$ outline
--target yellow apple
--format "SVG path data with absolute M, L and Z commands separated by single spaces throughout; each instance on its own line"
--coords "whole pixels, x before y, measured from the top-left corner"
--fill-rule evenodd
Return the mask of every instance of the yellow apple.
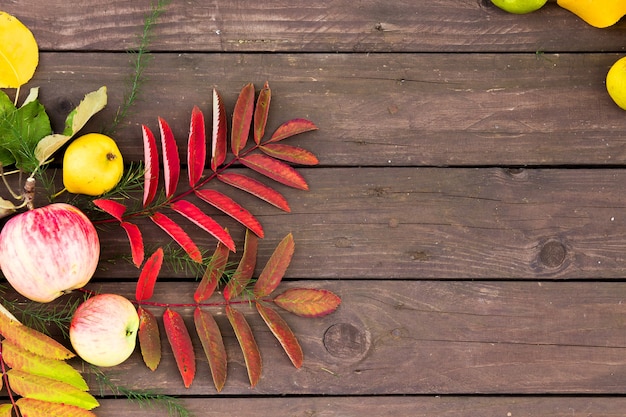
M 547 0 L 492 0 L 493 4 L 505 11 L 516 14 L 524 14 L 532 12 L 538 10 L 546 4 Z
M 606 87 L 610 96 L 618 106 L 625 110 L 626 110 L 626 57 L 623 57 L 614 63 L 607 74 L 606 79 Z
M 113 139 L 105 135 L 95 133 L 91 133 L 80 137 L 71 142 L 65 152 L 63 162 L 63 182 L 66 189 L 71 193 L 97 196 L 109 191 L 117 185 L 122 177 L 124 168 L 122 156 L 116 143 Z

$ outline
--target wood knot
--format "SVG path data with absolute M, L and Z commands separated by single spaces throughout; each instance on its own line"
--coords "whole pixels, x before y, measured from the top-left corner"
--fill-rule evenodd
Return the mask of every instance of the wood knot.
M 326 349 L 332 356 L 342 359 L 360 359 L 366 354 L 370 346 L 370 338 L 368 333 L 349 323 L 339 323 L 333 325 L 327 329 L 324 335 L 323 342 Z
M 539 259 L 540 263 L 547 267 L 552 268 L 558 267 L 563 264 L 566 258 L 567 251 L 565 245 L 558 241 L 552 240 L 545 243 L 541 249 L 539 255 Z

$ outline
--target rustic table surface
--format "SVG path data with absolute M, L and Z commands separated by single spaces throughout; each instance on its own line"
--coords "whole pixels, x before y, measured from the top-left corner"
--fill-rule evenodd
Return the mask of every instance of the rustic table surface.
M 623 416 L 626 405 L 626 251 L 626 113 L 612 102 L 604 87 L 608 68 L 625 53 L 626 23 L 596 30 L 551 0 L 540 11 L 524 16 L 506 14 L 486 0 L 424 0 L 242 1 L 173 1 L 166 7 L 154 28 L 141 98 L 115 136 L 127 162 L 143 160 L 142 123 L 158 132 L 157 117 L 167 119 L 184 155 L 191 111 L 195 104 L 211 119 L 213 87 L 219 90 L 230 115 L 241 87 L 252 81 L 258 91 L 268 80 L 273 94 L 267 130 L 295 117 L 311 119 L 320 129 L 294 137 L 289 143 L 307 148 L 320 158 L 318 166 L 297 168 L 311 186 L 307 192 L 275 185 L 291 204 L 288 214 L 241 192 L 235 198 L 260 220 L 266 235 L 258 244 L 261 267 L 284 236 L 292 232 L 297 249 L 281 286 L 331 289 L 343 302 L 334 314 L 314 319 L 283 315 L 304 348 L 304 366 L 296 370 L 257 314 L 243 306 L 264 359 L 261 381 L 251 389 L 241 350 L 221 311 L 214 309 L 228 351 L 228 378 L 222 392 L 216 392 L 197 337 L 191 332 L 198 357 L 198 373 L 191 387 L 185 388 L 165 340 L 162 363 L 154 373 L 146 368 L 137 350 L 126 363 L 106 371 L 119 384 L 132 389 L 151 389 L 177 397 L 196 416 L 461 416 Z M 95 132 L 111 120 L 128 87 L 130 49 L 136 48 L 151 1 L 7 1 L 0 8 L 16 16 L 32 30 L 40 46 L 40 64 L 30 86 L 37 86 L 56 130 L 86 93 L 107 85 L 110 103 L 84 129 Z M 124 233 L 114 228 L 102 232 L 102 264 L 89 288 L 133 296 L 139 271 L 131 263 L 107 261 L 130 252 Z M 171 302 L 191 299 L 197 278 L 171 270 L 159 277 L 154 298 Z M 99 417 L 168 415 L 106 393 L 95 412 Z M 148 247 L 162 245 L 170 239 L 148 221 L 140 224 Z M 215 249 L 215 239 L 191 226 L 188 231 L 203 250 Z M 228 227 L 240 249 L 245 230 L 225 216 L 215 216 Z M 192 307 L 180 311 L 191 321 Z

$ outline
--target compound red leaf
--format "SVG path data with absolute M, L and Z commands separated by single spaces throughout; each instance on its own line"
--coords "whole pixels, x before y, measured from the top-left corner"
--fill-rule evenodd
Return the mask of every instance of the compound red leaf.
M 180 160 L 178 152 L 178 148 L 173 134 L 170 127 L 165 120 L 159 117 L 158 119 L 161 135 L 161 137 L 164 177 L 166 195 L 167 199 L 174 195 L 177 187 L 180 173 Z
M 144 150 L 144 185 L 143 206 L 146 207 L 152 202 L 156 194 L 158 186 L 159 172 L 158 152 L 155 138 L 148 126 L 142 125 L 142 130 Z
M 252 154 L 244 157 L 240 158 L 240 162 L 244 165 L 280 183 L 297 189 L 308 190 L 308 185 L 305 180 L 294 168 L 287 164 L 271 157 L 261 154 Z
M 126 206 L 116 201 L 107 199 L 95 199 L 92 203 L 108 214 L 115 218 L 121 222 L 123 215 L 126 210 Z
M 242 88 L 235 106 L 232 119 L 231 140 L 231 149 L 234 155 L 238 156 L 241 150 L 245 148 L 250 131 L 254 108 L 254 102 L 255 92 L 253 84 L 249 83 Z
M 203 276 L 194 294 L 194 299 L 197 304 L 211 297 L 219 283 L 220 280 L 224 272 L 229 258 L 230 250 L 220 242 L 217 246 L 216 249 L 211 257 Z
M 267 81 L 261 90 L 258 97 L 254 114 L 254 123 L 253 136 L 256 144 L 259 144 L 264 135 L 268 116 L 271 97 L 271 91 Z
M 155 283 L 162 266 L 164 254 L 163 250 L 160 246 L 148 259 L 144 265 L 139 276 L 136 288 L 136 301 L 144 301 L 149 299 L 152 297 Z
M 270 144 L 260 146 L 259 149 L 269 156 L 292 163 L 303 165 L 317 165 L 319 162 L 316 156 L 309 151 L 301 148 L 289 145 L 272 143 Z
M 224 344 L 220 330 L 215 320 L 211 314 L 198 308 L 194 310 L 194 321 L 196 329 L 198 335 L 209 364 L 213 381 L 217 391 L 220 392 L 225 384 L 227 375 L 227 357 Z
M 298 288 L 294 288 L 288 290 L 274 298 L 275 304 L 288 311 L 299 316 L 306 317 L 321 317 L 334 312 L 341 303 L 341 299 L 335 294 L 330 291 L 321 289 Z
M 236 250 L 234 242 L 232 238 L 228 232 L 214 220 L 193 204 L 185 200 L 180 200 L 169 204 L 172 209 L 185 217 L 210 234 L 234 252 Z
M 294 333 L 282 317 L 273 309 L 261 303 L 257 302 L 256 305 L 257 310 L 271 331 L 277 339 L 287 354 L 292 363 L 296 368 L 300 368 L 302 365 L 304 357 L 303 351 Z
M 156 317 L 149 311 L 141 307 L 138 308 L 139 322 L 138 336 L 141 354 L 145 364 L 150 370 L 155 371 L 159 364 L 161 359 L 161 350 L 160 333 Z
M 277 246 L 261 273 L 254 287 L 254 294 L 258 298 L 267 296 L 276 289 L 283 277 L 291 261 L 295 247 L 293 236 L 290 232 Z
M 149 218 L 178 243 L 195 262 L 202 263 L 202 254 L 198 248 L 186 232 L 177 224 L 167 216 L 159 212 L 156 212 Z
M 287 121 L 280 126 L 279 126 L 267 142 L 264 143 L 276 142 L 304 132 L 316 130 L 318 129 L 316 125 L 312 122 L 306 119 L 298 118 Z
M 244 243 L 244 251 L 241 259 L 236 269 L 228 283 L 225 287 L 223 293 L 224 298 L 228 301 L 238 296 L 249 283 L 252 278 L 256 266 L 256 262 L 258 247 L 258 239 L 256 235 L 252 233 L 247 228 Z
M 212 141 L 212 146 L 211 169 L 216 172 L 218 168 L 225 160 L 227 152 L 227 126 L 226 115 L 222 99 L 216 89 L 213 89 L 213 118 Z
M 290 208 L 286 199 L 279 192 L 252 178 L 242 174 L 232 173 L 224 173 L 218 175 L 218 179 L 225 183 L 247 192 L 286 212 L 290 212 Z
M 121 226 L 125 231 L 128 237 L 130 244 L 133 262 L 136 267 L 139 268 L 143 262 L 144 258 L 144 247 L 142 235 L 137 225 L 127 222 L 121 222 Z
M 172 349 L 175 359 L 185 387 L 189 388 L 195 376 L 196 368 L 194 350 L 190 336 L 181 315 L 177 312 L 167 308 L 164 313 L 163 318 L 164 326 L 168 340 Z
M 254 387 L 260 379 L 262 368 L 262 363 L 259 349 L 250 327 L 243 314 L 228 304 L 226 307 L 226 315 L 234 331 L 240 346 L 242 350 L 249 378 L 251 386 Z
M 194 187 L 202 177 L 206 160 L 206 141 L 204 116 L 200 109 L 196 106 L 194 106 L 192 112 L 189 131 L 188 146 L 188 175 L 190 186 Z
M 258 236 L 262 238 L 264 235 L 263 228 L 256 218 L 248 211 L 229 197 L 217 191 L 208 189 L 204 189 L 202 190 L 196 190 L 195 193 L 198 197 L 215 207 L 239 222 L 247 228 L 251 230 Z

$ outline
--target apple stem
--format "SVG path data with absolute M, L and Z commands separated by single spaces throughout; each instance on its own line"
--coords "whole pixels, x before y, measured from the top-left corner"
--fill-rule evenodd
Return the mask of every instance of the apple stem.
M 34 208 L 35 187 L 36 181 L 34 178 L 30 177 L 26 179 L 23 190 L 23 196 L 25 204 L 28 210 L 33 210 Z

